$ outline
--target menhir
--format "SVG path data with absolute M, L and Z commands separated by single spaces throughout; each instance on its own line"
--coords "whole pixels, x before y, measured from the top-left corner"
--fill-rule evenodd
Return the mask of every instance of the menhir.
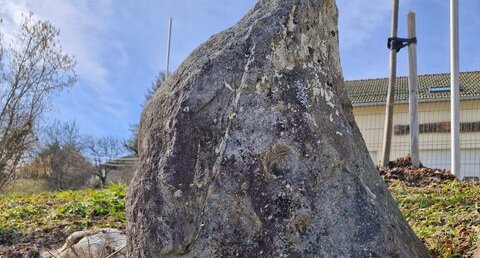
M 128 253 L 131 257 L 427 257 L 429 253 L 405 221 L 372 162 L 353 117 L 351 105 L 345 90 L 339 60 L 337 20 L 337 9 L 334 0 L 262 0 L 235 26 L 213 37 L 193 52 L 155 95 L 143 112 L 139 133 L 140 161 L 129 191 L 127 212 Z

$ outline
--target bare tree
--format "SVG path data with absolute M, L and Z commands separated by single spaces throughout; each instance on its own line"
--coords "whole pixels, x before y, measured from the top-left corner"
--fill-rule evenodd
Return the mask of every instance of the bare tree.
M 99 137 L 101 138 L 88 137 L 86 141 L 85 140 L 86 151 L 91 160 L 94 164 L 95 169 L 93 174 L 101 180 L 102 186 L 105 186 L 107 182 L 107 177 L 109 172 L 115 168 L 107 164 L 115 159 L 120 157 L 125 154 L 125 149 L 121 141 L 116 138 L 112 137 Z
M 138 142 L 137 144 L 138 138 L 138 124 L 132 124 L 134 125 L 130 125 L 129 131 L 130 129 L 131 135 L 129 139 L 124 140 L 123 145 L 126 150 L 132 155 L 134 156 L 138 156 Z
M 55 121 L 46 127 L 45 126 L 42 142 L 43 147 L 38 157 L 43 160 L 47 164 L 50 186 L 56 190 L 77 188 L 83 186 L 86 182 L 93 168 L 87 158 L 82 154 L 83 144 L 79 129 L 75 122 L 63 123 Z
M 30 177 L 32 176 L 44 178 L 48 182 L 50 189 L 55 190 L 73 189 L 81 187 L 85 185 L 93 170 L 93 166 L 82 153 L 83 144 L 79 129 L 75 122 L 67 123 L 63 123 L 55 121 L 42 128 L 43 133 L 39 135 L 40 139 L 35 156 L 31 162 L 24 164 L 19 168 L 22 173 L 21 177 Z
M 165 71 L 160 71 L 157 75 L 154 82 L 152 84 L 145 95 L 145 101 L 143 105 L 146 105 L 151 99 L 159 88 L 162 86 L 166 79 L 167 75 Z
M 134 124 L 130 126 L 130 131 L 132 134 L 130 138 L 124 141 L 124 147 L 134 156 L 138 156 L 138 144 L 137 146 L 138 138 L 138 124 Z M 166 77 L 166 72 L 164 71 L 160 71 L 157 75 L 155 80 L 150 87 L 145 95 L 145 99 L 143 105 L 141 106 L 145 106 L 152 98 L 158 89 L 162 86 L 165 81 Z
M 0 188 L 6 183 L 15 170 L 25 152 L 35 141 L 34 129 L 42 115 L 48 106 L 50 96 L 54 93 L 72 86 L 77 79 L 74 70 L 75 62 L 72 57 L 64 53 L 58 41 L 59 30 L 47 21 L 34 21 L 31 14 L 24 19 L 21 31 L 9 48 L 4 48 L 4 42 L 0 41 Z

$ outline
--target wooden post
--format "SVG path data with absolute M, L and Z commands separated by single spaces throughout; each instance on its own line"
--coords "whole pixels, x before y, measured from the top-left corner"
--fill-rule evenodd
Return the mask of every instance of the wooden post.
M 170 59 L 171 37 L 172 23 L 172 19 L 170 16 L 168 24 L 167 42 L 167 46 L 166 61 L 166 68 L 165 79 L 167 79 L 169 75 L 169 67 Z
M 408 50 L 409 56 L 409 103 L 410 125 L 410 153 L 412 165 L 415 167 L 419 167 L 420 163 L 419 158 L 419 127 L 417 107 L 417 50 L 416 52 L 417 43 L 412 42 L 409 46 Z M 408 38 L 411 39 L 416 38 L 416 24 L 415 13 L 411 11 L 407 15 L 408 25 Z
M 458 177 L 460 174 L 460 153 L 459 142 L 460 129 L 459 108 L 459 9 L 458 8 L 459 0 L 451 0 L 450 4 L 451 28 L 451 172 Z
M 380 165 L 384 167 L 387 166 L 390 158 L 391 140 L 392 135 L 393 119 L 394 100 L 395 94 L 396 72 L 397 61 L 396 50 L 392 48 L 390 51 L 390 72 L 387 98 L 385 122 L 383 143 L 382 158 Z M 392 16 L 391 37 L 396 39 L 398 31 L 398 22 L 399 0 L 393 0 L 393 12 Z

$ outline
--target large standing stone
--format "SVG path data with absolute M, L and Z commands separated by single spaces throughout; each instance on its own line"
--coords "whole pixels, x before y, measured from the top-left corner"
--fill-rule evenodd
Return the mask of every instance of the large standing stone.
M 262 0 L 234 27 L 215 36 L 192 53 L 158 92 L 143 112 L 139 135 L 140 164 L 130 187 L 127 213 L 128 225 L 128 253 L 132 257 L 429 257 L 428 252 L 405 221 L 374 167 L 353 117 L 351 105 L 345 90 L 339 60 L 337 21 L 335 0 Z

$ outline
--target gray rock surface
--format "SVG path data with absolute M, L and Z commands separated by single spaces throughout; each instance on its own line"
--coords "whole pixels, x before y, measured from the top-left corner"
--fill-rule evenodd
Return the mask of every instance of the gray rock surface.
M 234 27 L 214 36 L 194 51 L 155 95 L 142 114 L 139 136 L 140 159 L 136 174 L 130 186 L 127 211 L 128 255 L 132 257 L 429 257 L 428 252 L 405 221 L 372 162 L 353 117 L 351 105 L 345 90 L 339 58 L 336 4 L 334 0 L 262 0 Z
M 112 258 L 122 258 L 126 257 L 126 249 L 127 237 L 121 230 L 105 228 L 103 229 L 80 231 L 72 233 L 66 240 L 64 245 L 60 249 L 43 253 L 41 257 L 46 258 L 77 258 L 81 257 L 98 258 L 103 258 L 107 257 Z

